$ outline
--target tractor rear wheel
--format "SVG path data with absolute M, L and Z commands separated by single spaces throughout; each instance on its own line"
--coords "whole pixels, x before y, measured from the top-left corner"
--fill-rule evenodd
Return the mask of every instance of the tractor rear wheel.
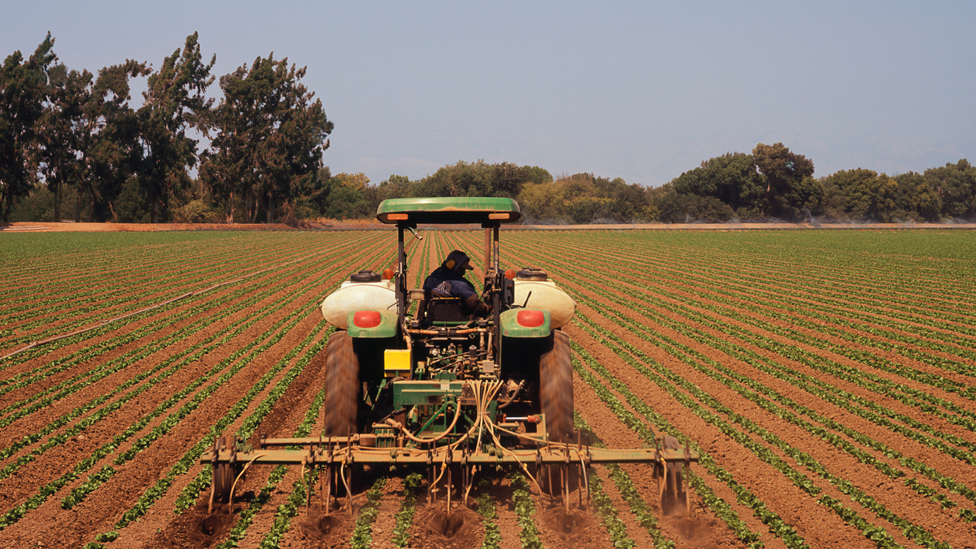
M 324 428 L 326 436 L 346 436 L 356 433 L 359 398 L 361 384 L 359 380 L 359 362 L 353 348 L 353 340 L 346 331 L 333 333 L 329 340 L 326 348 L 325 383 L 326 392 L 324 405 L 325 413 L 325 423 Z
M 346 436 L 357 434 L 357 421 L 361 390 L 359 375 L 360 367 L 358 357 L 354 350 L 352 337 L 344 330 L 331 335 L 326 348 L 325 396 L 324 407 L 325 413 L 324 436 Z M 327 474 L 329 485 L 327 492 L 332 497 L 340 497 L 348 494 L 344 483 L 339 473 L 341 469 L 354 493 L 361 479 L 362 466 L 358 464 L 341 468 L 334 465 Z M 339 447 L 346 446 L 340 443 Z
M 574 410 L 571 355 L 570 341 L 569 336 L 561 331 L 553 331 L 553 348 L 542 354 L 539 366 L 539 398 L 542 412 L 545 416 L 550 441 L 568 443 L 573 442 L 573 414 Z
M 573 414 L 574 410 L 570 337 L 561 331 L 553 331 L 552 348 L 541 355 L 539 366 L 539 399 L 542 412 L 545 416 L 549 441 L 559 443 L 574 443 Z M 578 466 L 549 465 L 538 471 L 540 487 L 554 497 L 561 497 L 568 508 L 568 498 L 570 493 L 578 488 L 580 482 Z M 563 489 L 568 486 L 568 492 Z

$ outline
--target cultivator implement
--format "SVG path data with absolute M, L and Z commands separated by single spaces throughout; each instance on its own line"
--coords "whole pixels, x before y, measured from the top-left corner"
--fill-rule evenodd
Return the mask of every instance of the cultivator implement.
M 261 438 L 254 448 L 245 448 L 232 437 L 221 437 L 213 447 L 201 457 L 201 462 L 213 464 L 214 472 L 211 501 L 232 500 L 236 480 L 253 465 L 301 465 L 303 472 L 320 467 L 325 486 L 322 492 L 327 513 L 332 510 L 332 499 L 343 492 L 350 495 L 354 472 L 364 466 L 391 468 L 426 469 L 428 481 L 428 502 L 433 503 L 443 491 L 447 511 L 458 498 L 465 506 L 476 474 L 482 471 L 516 466 L 528 476 L 537 492 L 560 502 L 568 511 L 575 486 L 580 505 L 589 497 L 588 469 L 594 464 L 637 463 L 652 467 L 658 482 L 660 505 L 664 508 L 689 507 L 689 500 L 682 483 L 683 468 L 698 460 L 697 453 L 679 445 L 673 437 L 658 438 L 653 447 L 638 449 L 607 449 L 589 445 L 580 432 L 575 431 L 575 443 L 549 441 L 545 415 L 510 417 L 493 411 L 498 402 L 495 397 L 502 384 L 467 381 L 462 385 L 471 389 L 462 391 L 466 396 L 437 406 L 438 413 L 431 417 L 449 423 L 445 429 L 413 432 L 392 418 L 373 425 L 372 433 L 299 438 Z M 427 421 L 425 427 L 436 429 L 436 421 Z M 351 511 L 351 499 L 347 497 L 344 506 Z

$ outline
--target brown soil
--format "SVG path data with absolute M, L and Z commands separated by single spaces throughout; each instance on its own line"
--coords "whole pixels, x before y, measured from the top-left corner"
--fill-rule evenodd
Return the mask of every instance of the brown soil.
M 456 508 L 449 515 L 442 506 L 434 505 L 429 507 L 418 509 L 415 515 L 408 547 L 423 549 L 463 549 L 479 546 L 483 535 L 480 516 L 474 511 L 465 507 Z
M 718 363 L 796 403 L 892 448 L 974 490 L 976 475 L 971 465 L 849 411 L 727 354 L 719 343 L 733 346 L 888 408 L 942 432 L 976 443 L 974 433 L 923 408 L 831 375 L 737 335 L 740 331 L 803 350 L 814 360 L 867 372 L 972 411 L 972 400 L 882 370 L 838 352 L 843 348 L 916 370 L 967 382 L 972 376 L 944 372 L 938 361 L 976 362 L 959 356 L 973 337 L 953 332 L 963 321 L 946 322 L 921 341 L 958 336 L 961 342 L 936 351 L 917 344 L 906 348 L 932 356 L 932 363 L 907 358 L 895 341 L 874 328 L 890 329 L 899 337 L 910 337 L 930 319 L 938 320 L 939 306 L 920 304 L 911 320 L 886 328 L 898 316 L 879 313 L 847 332 L 860 337 L 856 343 L 781 318 L 785 312 L 805 321 L 819 321 L 816 285 L 758 301 L 747 291 L 751 284 L 776 293 L 776 281 L 755 282 L 768 266 L 745 269 L 739 275 L 750 280 L 726 297 L 701 281 L 714 272 L 697 273 L 687 250 L 643 250 L 579 246 L 573 233 L 533 236 L 503 249 L 504 264 L 543 266 L 558 283 L 583 299 L 566 333 L 634 394 L 690 439 L 813 547 L 873 547 L 875 543 L 816 500 L 822 494 L 838 499 L 870 524 L 883 527 L 902 546 L 915 544 L 900 529 L 862 506 L 782 450 L 733 420 L 733 414 L 817 461 L 835 477 L 848 481 L 886 508 L 955 547 L 976 547 L 976 534 L 958 511 L 976 506 L 878 450 L 839 434 L 859 452 L 904 474 L 895 480 L 836 446 L 774 414 L 708 373 Z M 196 315 L 111 349 L 113 339 L 247 287 L 247 293 L 222 306 L 247 305 L 227 319 L 202 324 L 191 333 L 111 375 L 0 428 L 0 449 L 42 429 L 78 407 L 88 407 L 80 416 L 0 462 L 5 468 L 138 386 L 96 405 L 95 400 L 122 383 L 209 338 L 253 320 L 253 326 L 184 366 L 172 376 L 124 404 L 65 443 L 56 445 L 0 482 L 0 515 L 20 505 L 220 362 L 250 361 L 233 377 L 210 394 L 180 422 L 129 461 L 117 465 L 112 461 L 214 381 L 215 377 L 117 445 L 117 449 L 0 531 L 0 547 L 82 546 L 109 530 L 261 377 L 313 332 L 312 345 L 326 337 L 316 302 L 370 256 L 372 269 L 382 270 L 395 261 L 391 232 L 346 233 L 351 240 L 326 239 L 337 233 L 295 233 L 304 239 L 259 252 L 268 266 L 309 257 L 287 267 L 215 291 L 144 319 L 121 322 L 103 335 L 0 362 L 0 381 L 40 373 L 80 353 L 91 353 L 62 372 L 5 392 L 0 385 L 0 408 L 14 406 L 1 419 L 35 396 L 75 376 L 82 376 L 131 351 L 141 350 L 199 319 Z M 182 515 L 173 513 L 177 496 L 204 467 L 196 463 L 178 476 L 141 519 L 122 529 L 111 548 L 211 548 L 223 542 L 268 481 L 272 466 L 254 466 L 237 487 L 233 508 L 220 502 L 210 511 L 207 490 Z M 658 506 L 656 480 L 647 466 L 623 465 L 638 493 L 655 513 L 662 534 L 680 548 L 736 548 L 744 545 L 696 492 L 691 491 L 691 513 L 665 513 Z M 326 515 L 320 496 L 298 513 L 279 545 L 285 548 L 348 547 L 358 512 L 366 502 L 365 489 L 381 471 L 373 469 L 353 496 L 353 515 L 334 508 Z M 485 525 L 473 502 L 447 515 L 440 503 L 427 506 L 420 497 L 407 546 L 417 548 L 480 547 Z M 545 547 L 610 548 L 613 544 L 592 505 L 579 507 L 567 512 L 544 496 L 533 495 L 537 510 L 534 521 Z M 424 231 L 424 241 L 408 236 L 409 287 L 416 287 L 452 248 L 467 250 L 478 267 L 470 277 L 480 280 L 483 231 Z M 266 415 L 255 433 L 291 437 L 322 387 L 324 359 L 313 358 Z M 644 442 L 610 410 L 578 375 L 574 380 L 575 409 L 610 448 L 637 448 Z M 677 390 L 744 435 L 737 441 L 640 373 L 629 360 L 652 368 L 658 364 L 729 409 L 729 414 L 684 386 Z M 115 281 L 129 284 L 129 291 L 94 290 L 91 297 L 156 299 L 175 276 L 154 279 L 143 273 L 153 263 L 122 254 L 116 261 L 132 260 L 128 268 L 113 269 Z M 751 509 L 738 501 L 732 486 L 699 464 L 690 468 L 771 549 L 786 547 Z M 300 468 L 294 466 L 270 492 L 238 546 L 257 548 L 299 478 Z M 223 259 L 245 265 L 256 250 L 221 248 L 219 258 L 203 245 L 186 244 L 185 263 L 217 283 L 240 274 L 221 264 Z M 522 547 L 511 488 L 505 478 L 487 471 L 503 549 Z M 404 491 L 399 473 L 387 481 L 373 528 L 374 547 L 388 548 Z M 672 341 L 672 348 L 651 344 L 610 312 L 622 307 L 597 286 L 609 267 L 622 275 L 612 283 L 637 295 L 627 317 L 652 334 Z M 82 255 L 64 259 L 62 276 L 0 282 L 0 288 L 61 287 L 93 279 L 98 271 L 73 266 Z M 630 537 L 641 548 L 652 542 L 602 467 L 595 469 Z M 61 499 L 107 464 L 116 474 L 71 510 L 62 509 Z M 257 356 L 234 356 L 241 348 L 275 338 L 274 324 L 297 309 L 311 305 L 295 326 Z M 818 495 L 809 494 L 756 453 L 760 448 L 811 480 Z M 83 305 L 69 301 L 56 313 L 39 314 L 29 333 L 57 326 Z M 225 432 L 236 431 L 298 358 L 291 359 Z M 5 225 L 4 231 L 85 230 L 82 223 Z M 907 478 L 929 487 L 957 506 L 947 509 L 903 485 Z M 587 333 L 588 320 L 640 351 L 617 354 L 608 338 Z M 175 230 L 176 226 L 96 224 L 87 230 Z M 859 310 L 832 302 L 827 322 L 834 326 Z M 868 287 L 859 297 L 883 303 L 888 290 L 881 284 Z M 829 292 L 840 292 L 849 285 L 840 274 L 827 273 Z M 791 340 L 784 332 L 793 329 L 835 350 Z M 279 307 L 288 294 L 315 281 L 295 302 Z M 582 365 L 625 404 L 623 396 L 588 365 Z M 80 316 L 93 322 L 128 304 Z M 233 229 L 286 231 L 289 227 L 237 225 Z M 817 428 L 834 433 L 828 422 L 799 416 Z M 231 226 L 193 226 L 186 230 L 226 230 Z M 953 314 L 964 316 L 968 302 L 953 306 Z M 312 433 L 319 433 L 325 421 L 320 414 Z M 257 298 L 273 284 L 282 288 Z

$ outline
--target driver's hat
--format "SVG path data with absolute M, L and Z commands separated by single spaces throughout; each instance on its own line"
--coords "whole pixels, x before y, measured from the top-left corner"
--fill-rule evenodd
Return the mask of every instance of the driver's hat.
M 471 266 L 469 257 L 463 252 L 458 250 L 453 250 L 447 257 L 443 265 L 448 268 L 462 273 L 466 270 L 473 270 L 473 266 Z

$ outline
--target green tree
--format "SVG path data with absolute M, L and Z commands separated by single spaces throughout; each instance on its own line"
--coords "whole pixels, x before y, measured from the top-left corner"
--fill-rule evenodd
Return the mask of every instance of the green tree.
M 517 199 L 524 217 L 529 223 L 550 223 L 559 221 L 562 216 L 564 199 L 561 187 L 549 182 L 542 183 L 529 183 L 524 185 Z
M 713 196 L 701 196 L 694 194 L 678 193 L 672 184 L 669 183 L 663 186 L 663 192 L 656 193 L 653 206 L 644 212 L 656 212 L 658 219 L 665 223 L 689 223 L 702 222 L 713 223 L 730 221 L 735 215 L 731 207 Z
M 972 166 L 966 159 L 961 159 L 956 164 L 948 163 L 943 167 L 932 168 L 924 172 L 924 176 L 928 181 L 931 188 L 942 198 L 942 215 L 950 217 L 964 217 L 976 214 L 976 167 Z
M 482 160 L 472 163 L 460 161 L 456 164 L 440 168 L 437 172 L 425 179 L 425 185 L 436 193 L 428 196 L 493 196 L 493 171 L 491 166 Z
M 92 90 L 82 108 L 82 117 L 75 129 L 81 155 L 82 167 L 77 184 L 77 205 L 75 211 L 75 221 L 81 221 L 83 197 L 88 196 L 89 202 L 87 218 L 101 220 L 111 218 L 123 221 L 116 213 L 113 204 L 125 187 L 140 186 L 138 175 L 143 166 L 144 154 L 142 135 L 143 126 L 136 111 L 130 107 L 130 79 L 147 75 L 151 72 L 145 63 L 128 60 L 121 64 L 101 69 Z M 142 211 L 150 211 L 153 205 L 144 188 L 130 189 L 126 193 L 126 209 L 134 212 L 122 217 L 142 219 Z
M 674 190 L 680 194 L 691 194 L 701 197 L 713 197 L 726 204 L 741 217 L 757 217 L 761 209 L 766 186 L 765 178 L 757 172 L 752 155 L 740 153 L 727 153 L 722 156 L 703 161 L 700 167 L 682 174 L 673 181 Z
M 783 196 L 785 203 L 789 205 L 791 217 L 798 220 L 822 214 L 825 197 L 825 191 L 822 184 L 811 176 L 805 176 L 793 184 Z
M 344 186 L 359 192 L 365 192 L 366 189 L 370 182 L 367 176 L 362 172 L 351 174 L 343 172 L 335 175 L 332 179 L 333 183 Z
M 386 199 L 402 198 L 412 196 L 413 188 L 413 184 L 407 176 L 397 175 L 391 175 L 378 185 L 367 186 L 365 190 L 368 199 L 370 211 L 375 212 L 380 203 Z
M 501 163 L 492 165 L 492 170 L 493 188 L 491 196 L 495 196 L 513 198 L 517 196 L 525 183 L 529 180 L 530 173 L 527 169 L 508 162 Z
M 391 174 L 388 179 L 380 183 L 379 187 L 382 192 L 382 199 L 388 199 L 403 198 L 411 196 L 411 182 L 407 176 L 397 175 Z
M 36 177 L 35 161 L 31 156 L 31 152 L 36 146 L 36 124 L 42 115 L 47 92 L 47 75 L 49 68 L 57 59 L 53 51 L 54 40 L 49 34 L 26 61 L 19 50 L 6 58 L 0 70 L 0 214 L 5 222 L 9 222 L 12 209 L 16 201 L 30 192 L 32 182 Z
M 568 200 L 563 206 L 563 210 L 573 224 L 586 224 L 593 223 L 607 216 L 606 215 L 609 199 L 590 196 L 581 196 Z
M 531 183 L 540 184 L 553 182 L 553 177 L 548 171 L 540 167 L 526 165 L 522 167 L 527 173 L 527 178 L 526 183 Z
M 532 222 L 557 222 L 565 220 L 574 223 L 631 223 L 638 215 L 646 216 L 651 204 L 651 195 L 646 188 L 638 184 L 628 184 L 621 178 L 610 179 L 587 173 L 581 173 L 562 177 L 551 183 L 526 183 L 517 197 L 525 217 Z
M 781 143 L 770 145 L 758 143 L 752 154 L 757 171 L 765 177 L 767 186 L 764 198 L 762 214 L 769 216 L 779 216 L 794 219 L 799 218 L 806 205 L 792 201 L 808 196 L 808 192 L 792 192 L 794 186 L 802 185 L 813 188 L 809 183 L 803 184 L 804 178 L 812 177 L 814 172 L 813 162 L 804 156 L 793 153 Z
M 303 217 L 313 217 L 322 216 L 328 207 L 328 196 L 331 189 L 331 170 L 327 167 L 323 167 L 318 170 L 318 174 L 307 193 L 303 197 L 299 199 L 299 205 L 305 208 Z
M 860 168 L 850 170 L 841 170 L 822 179 L 822 184 L 826 193 L 825 202 L 826 206 L 825 211 L 829 217 L 837 219 L 866 219 L 870 218 L 878 200 L 875 195 L 879 189 L 877 172 Z
M 233 223 L 235 196 L 245 195 L 249 219 L 254 222 L 263 209 L 269 221 L 274 220 L 277 206 L 290 202 L 295 204 L 314 194 L 317 200 L 323 197 L 323 183 L 319 181 L 323 152 L 329 145 L 326 138 L 335 127 L 327 119 L 321 103 L 300 81 L 306 75 L 306 68 L 289 67 L 286 58 L 276 62 L 271 53 L 268 58 L 257 58 L 250 67 L 242 66 L 219 80 L 225 96 L 214 111 L 213 124 L 217 132 L 201 165 L 201 175 L 215 198 L 224 201 L 227 221 Z
M 62 194 L 65 187 L 78 185 L 83 169 L 81 131 L 84 125 L 84 107 L 91 99 L 93 75 L 86 70 L 80 73 L 74 70 L 69 71 L 63 64 L 56 64 L 49 70 L 47 101 L 43 114 L 38 122 L 38 164 L 46 185 L 53 194 L 53 210 L 51 216 L 54 221 L 61 221 Z
M 148 90 L 144 93 L 145 103 L 138 111 L 142 129 L 141 137 L 145 153 L 141 171 L 142 180 L 152 205 L 152 222 L 159 222 L 162 208 L 166 206 L 170 195 L 179 189 L 188 187 L 190 182 L 188 170 L 197 164 L 196 140 L 189 137 L 186 132 L 191 128 L 206 129 L 208 114 L 213 102 L 204 95 L 215 78 L 209 73 L 215 62 L 215 55 L 208 64 L 203 64 L 197 32 L 187 37 L 184 48 L 164 59 L 161 69 L 148 78 Z
M 328 191 L 325 201 L 326 205 L 323 211 L 325 217 L 337 219 L 359 219 L 371 217 L 376 211 L 370 200 L 368 193 L 369 180 L 363 173 L 354 174 L 338 173 L 329 180 Z
M 529 177 L 529 171 L 510 163 L 490 164 L 478 159 L 478 162 L 470 163 L 461 160 L 456 164 L 442 167 L 432 175 L 416 182 L 413 189 L 414 196 L 449 196 L 516 197 Z
M 879 222 L 885 223 L 889 223 L 893 221 L 897 211 L 898 189 L 898 183 L 893 179 L 882 173 L 872 182 L 868 212 L 869 217 Z
M 565 177 L 561 177 L 554 183 L 561 187 L 563 192 L 563 196 L 569 201 L 574 197 L 596 197 L 597 193 L 594 184 L 594 178 L 592 174 L 586 173 L 580 173 Z
M 896 216 L 902 220 L 931 221 L 938 221 L 941 217 L 942 204 L 941 197 L 931 188 L 923 175 L 913 172 L 909 172 L 894 177 L 898 185 L 897 198 L 897 207 Z

